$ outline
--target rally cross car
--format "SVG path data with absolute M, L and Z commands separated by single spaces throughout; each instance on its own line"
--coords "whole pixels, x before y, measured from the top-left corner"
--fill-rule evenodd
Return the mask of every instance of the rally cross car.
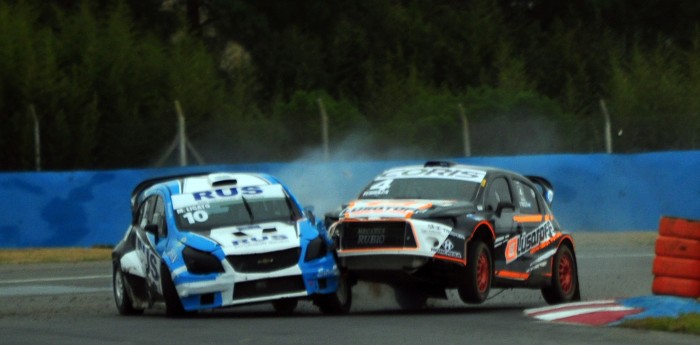
M 265 174 L 237 173 L 213 173 L 149 179 L 136 186 L 131 197 L 132 221 L 124 237 L 113 250 L 113 289 L 117 309 L 122 315 L 141 314 L 146 309 L 164 301 L 167 316 L 179 316 L 200 310 L 270 301 L 278 312 L 291 313 L 300 298 L 310 298 L 325 313 L 340 313 L 349 311 L 351 299 L 346 280 L 342 279 L 335 258 L 331 240 L 322 221 L 316 220 L 309 209 L 303 209 L 287 187 L 273 177 Z
M 546 178 L 522 175 L 502 169 L 462 165 L 441 161 L 432 161 L 422 165 L 399 167 L 388 170 L 375 177 L 356 199 L 335 212 L 327 214 L 325 220 L 336 246 L 341 266 L 348 269 L 351 279 L 385 283 L 394 287 L 397 302 L 402 308 L 411 309 L 423 307 L 428 297 L 447 298 L 446 289 L 456 288 L 462 301 L 466 303 L 482 303 L 487 299 L 491 287 L 506 288 L 539 288 L 549 304 L 581 300 L 573 238 L 562 231 L 550 208 L 553 196 L 553 188 Z

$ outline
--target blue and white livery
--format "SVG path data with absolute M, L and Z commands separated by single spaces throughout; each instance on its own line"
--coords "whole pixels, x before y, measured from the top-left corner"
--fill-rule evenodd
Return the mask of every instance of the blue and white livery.
M 304 210 L 286 186 L 271 175 L 227 172 L 158 178 L 145 181 L 138 185 L 132 193 L 132 221 L 124 237 L 112 252 L 114 296 L 118 311 L 123 315 L 138 314 L 158 303 L 164 302 L 168 316 L 176 316 L 194 311 L 270 301 L 278 312 L 291 313 L 301 298 L 310 298 L 325 313 L 343 313 L 349 310 L 351 302 L 350 287 L 336 263 L 333 245 L 322 222 L 317 220 L 309 210 Z

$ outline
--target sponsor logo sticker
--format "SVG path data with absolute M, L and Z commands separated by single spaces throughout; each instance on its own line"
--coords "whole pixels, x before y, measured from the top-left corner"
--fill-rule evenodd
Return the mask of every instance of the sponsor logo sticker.
M 554 227 L 551 221 L 546 221 L 535 229 L 531 231 L 512 238 L 507 242 L 505 251 L 506 263 L 510 263 L 539 245 L 553 237 L 554 237 L 555 233 Z

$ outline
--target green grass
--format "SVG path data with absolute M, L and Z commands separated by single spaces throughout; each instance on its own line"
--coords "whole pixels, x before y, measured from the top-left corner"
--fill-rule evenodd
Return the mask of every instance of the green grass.
M 42 248 L 20 249 L 0 249 L 0 264 L 19 264 L 42 263 L 57 263 L 74 262 L 97 261 L 110 261 L 112 249 L 107 247 L 95 247 L 93 248 Z
M 651 318 L 640 320 L 632 320 L 624 322 L 621 326 L 628 328 L 653 330 L 686 333 L 700 335 L 700 314 L 694 313 L 690 314 L 686 314 L 682 315 L 678 318 L 665 317 L 661 318 Z

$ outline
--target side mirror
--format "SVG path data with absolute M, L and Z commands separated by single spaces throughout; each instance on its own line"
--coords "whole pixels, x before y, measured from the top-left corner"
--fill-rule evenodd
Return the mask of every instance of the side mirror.
M 313 215 L 314 207 L 312 206 L 305 206 L 304 209 L 304 213 L 305 215 L 309 220 L 312 224 L 316 224 L 316 221 L 314 213 Z
M 502 201 L 498 203 L 495 213 L 497 217 L 500 217 L 504 209 L 510 209 L 515 210 L 515 207 L 513 203 L 511 202 Z

